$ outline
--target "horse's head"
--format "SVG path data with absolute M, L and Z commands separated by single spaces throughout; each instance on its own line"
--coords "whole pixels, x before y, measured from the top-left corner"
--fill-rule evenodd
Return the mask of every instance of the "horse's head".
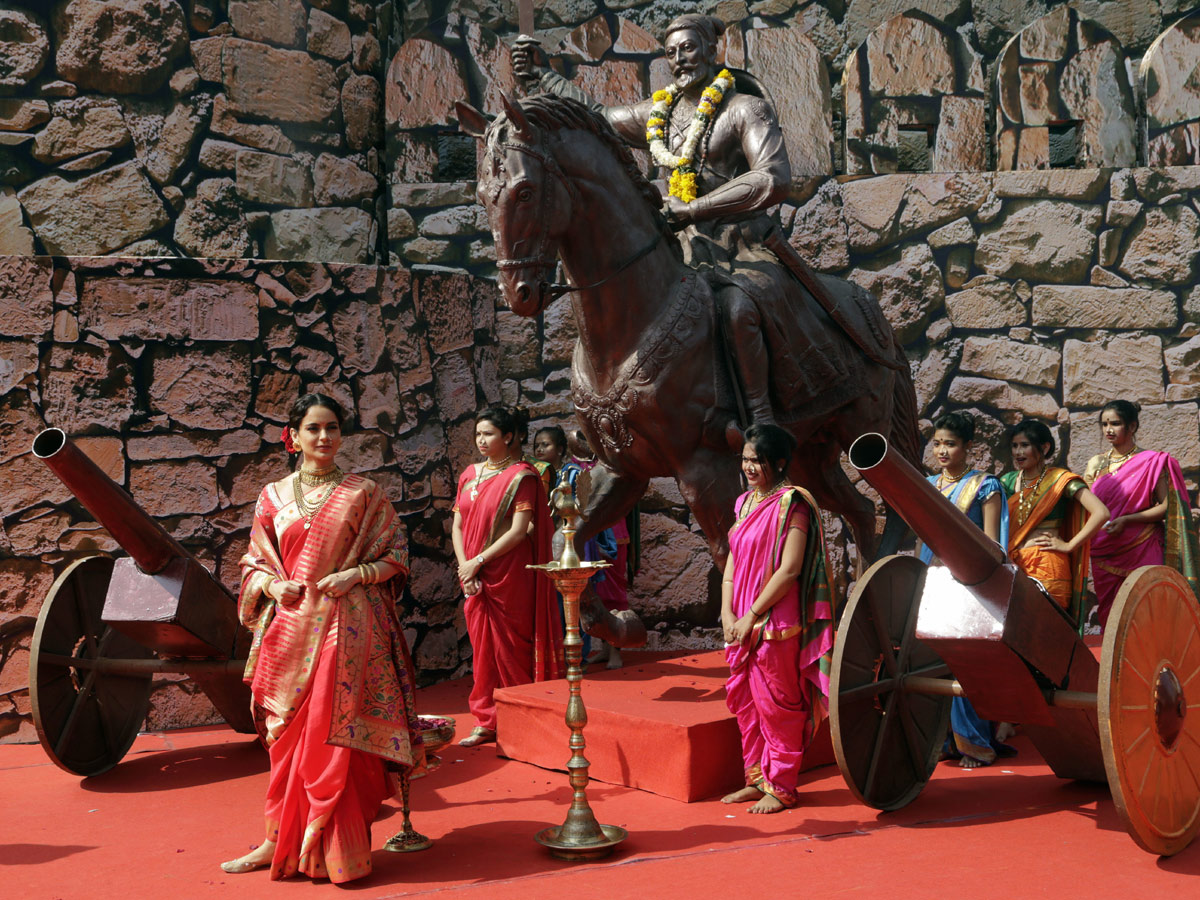
M 548 289 L 557 261 L 560 242 L 571 220 L 573 192 L 550 148 L 551 136 L 532 122 L 515 102 L 504 99 L 505 111 L 482 132 L 483 148 L 478 167 L 477 199 L 486 209 L 495 244 L 501 292 L 509 308 L 522 316 L 537 316 L 557 294 Z M 470 131 L 471 116 L 459 105 L 459 121 Z

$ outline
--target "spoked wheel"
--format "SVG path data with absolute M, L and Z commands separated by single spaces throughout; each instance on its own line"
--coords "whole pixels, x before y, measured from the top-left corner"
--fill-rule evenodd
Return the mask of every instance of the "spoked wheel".
M 951 697 L 906 692 L 903 688 L 904 676 L 949 677 L 949 670 L 942 660 L 914 637 L 919 600 L 927 568 L 916 558 L 896 555 L 877 562 L 863 576 L 846 606 L 835 645 L 830 694 L 831 729 L 837 762 L 850 789 L 861 802 L 884 811 L 906 806 L 920 793 L 937 762 L 949 726 Z
M 33 637 L 30 662 L 30 689 L 33 719 L 40 742 L 52 761 L 62 769 L 85 777 L 99 774 L 115 766 L 129 749 L 148 713 L 151 675 L 114 674 L 96 667 L 96 661 L 153 658 L 153 652 L 108 627 L 100 620 L 114 561 L 106 557 L 90 557 L 72 563 L 54 582 L 42 606 Z
M 1128 575 L 1115 599 L 1104 636 L 1098 697 L 1098 716 L 1105 767 L 1116 810 L 1135 841 L 1148 852 L 1169 856 L 1185 848 L 1200 829 L 1200 607 L 1186 580 L 1167 566 L 1145 566 Z

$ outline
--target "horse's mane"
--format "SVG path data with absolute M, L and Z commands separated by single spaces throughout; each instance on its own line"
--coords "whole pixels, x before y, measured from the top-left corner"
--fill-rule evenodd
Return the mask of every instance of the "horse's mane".
M 661 196 L 658 190 L 640 169 L 631 151 L 604 117 L 577 100 L 550 93 L 542 93 L 524 99 L 519 103 L 520 109 L 533 125 L 546 131 L 574 129 L 592 133 L 608 148 L 622 165 L 631 182 L 658 218 L 662 219 L 660 208 Z M 502 113 L 489 128 L 488 139 L 492 137 L 493 130 L 509 120 Z

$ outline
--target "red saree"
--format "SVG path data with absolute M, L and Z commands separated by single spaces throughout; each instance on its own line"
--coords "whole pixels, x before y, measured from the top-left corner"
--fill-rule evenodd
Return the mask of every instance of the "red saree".
M 424 749 L 417 729 L 412 664 L 394 609 L 395 578 L 380 585 L 358 585 L 338 600 L 318 593 L 314 586 L 324 576 L 367 562 L 386 560 L 407 567 L 407 552 L 399 522 L 383 491 L 366 477 L 346 475 L 307 528 L 292 496 L 272 483 L 263 490 L 257 503 L 248 552 L 244 558 L 239 610 L 243 623 L 255 631 L 245 676 L 266 726 L 271 768 L 266 804 L 267 839 L 277 841 L 271 868 L 272 880 L 300 873 L 341 883 L 371 872 L 370 826 L 382 801 L 397 791 L 396 767 L 412 771 L 424 766 Z M 262 592 L 272 577 L 304 582 L 306 589 L 295 606 L 279 605 Z
M 479 571 L 480 592 L 466 598 L 464 612 L 473 654 L 474 683 L 468 704 L 480 727 L 495 730 L 496 714 L 493 692 L 496 688 L 557 678 L 563 675 L 562 625 L 551 580 L 525 566 L 550 561 L 553 526 L 539 474 L 529 463 L 517 462 L 495 476 L 475 486 L 476 466 L 469 467 L 460 478 L 455 509 L 460 515 L 464 556 L 475 558 L 503 534 L 513 513 L 524 508 L 533 511 L 533 532 L 511 551 L 486 563 Z

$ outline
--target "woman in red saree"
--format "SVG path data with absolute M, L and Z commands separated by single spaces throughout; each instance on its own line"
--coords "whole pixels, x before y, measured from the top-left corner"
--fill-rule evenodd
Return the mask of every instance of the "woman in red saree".
M 1109 517 L 1108 509 L 1089 489 L 1080 475 L 1048 464 L 1055 454 L 1055 443 L 1048 427 L 1038 420 L 1024 419 L 1010 431 L 1010 446 L 1015 470 L 1001 475 L 1001 482 L 1009 496 L 1010 525 L 1008 550 L 1010 559 L 1026 574 L 1040 582 L 1050 596 L 1081 626 L 1082 605 L 1086 590 L 1090 541 Z
M 241 621 L 255 632 L 245 676 L 251 687 L 257 714 L 264 725 L 270 760 L 265 841 L 250 853 L 221 865 L 226 872 L 241 873 L 269 866 L 272 881 L 298 873 L 342 883 L 371 873 L 370 826 L 383 800 L 397 792 L 398 778 L 424 766 L 424 749 L 417 730 L 412 666 L 393 606 L 396 579 L 407 575 L 407 550 L 399 521 L 383 490 L 365 477 L 342 473 L 334 461 L 341 442 L 342 413 L 336 401 L 320 394 L 307 394 L 293 406 L 284 438 L 290 452 L 303 451 L 303 464 L 294 474 L 266 486 L 258 498 L 239 600 Z
M 512 457 L 512 443 L 517 425 L 512 413 L 502 408 L 490 408 L 477 415 L 476 444 L 484 460 L 466 469 L 459 480 L 451 538 L 459 566 L 458 574 L 465 596 L 464 611 L 473 653 L 473 687 L 468 702 L 477 724 L 460 745 L 471 747 L 496 739 L 496 710 L 493 693 L 496 688 L 562 677 L 563 672 L 562 629 L 552 582 L 526 565 L 549 562 L 553 528 L 540 475 L 532 465 Z
M 1119 399 L 1104 405 L 1100 417 L 1101 431 L 1111 449 L 1090 459 L 1084 476 L 1098 498 L 1109 508 L 1113 516 L 1091 542 L 1093 584 L 1097 597 L 1099 625 L 1105 627 L 1117 592 L 1127 575 L 1143 565 L 1169 565 L 1181 572 L 1196 591 L 1200 584 L 1198 580 L 1196 538 L 1192 524 L 1187 491 L 1178 462 L 1167 453 L 1144 450 L 1135 445 L 1139 423 L 1139 406 Z
M 741 735 L 746 787 L 722 798 L 725 804 L 756 800 L 750 813 L 775 813 L 798 803 L 798 779 L 803 756 L 827 711 L 833 640 L 832 603 L 823 535 L 816 505 L 809 493 L 786 482 L 785 474 L 794 445 L 792 435 L 773 425 L 755 425 L 747 430 L 741 466 L 751 489 L 736 500 L 737 521 L 729 534 L 730 551 L 722 582 L 722 623 L 731 673 L 727 683 L 727 705 L 737 719 Z

